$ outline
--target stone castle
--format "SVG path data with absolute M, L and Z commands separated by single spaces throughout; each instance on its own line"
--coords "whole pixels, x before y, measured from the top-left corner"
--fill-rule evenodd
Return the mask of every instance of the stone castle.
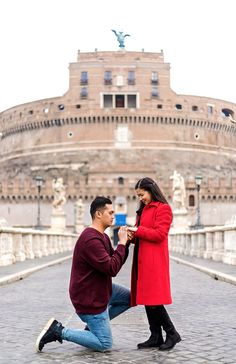
M 171 204 L 172 198 L 172 182 L 170 177 L 175 169 L 184 177 L 186 189 L 186 206 L 188 210 L 190 224 L 194 224 L 197 196 L 195 177 L 199 173 L 203 177 L 200 194 L 202 221 L 207 226 L 224 224 L 235 213 L 236 193 L 236 125 L 233 121 L 236 113 L 236 104 L 208 97 L 180 95 L 172 91 L 170 83 L 170 65 L 164 61 L 164 53 L 138 52 L 130 52 L 124 49 L 117 51 L 78 52 L 77 61 L 69 65 L 69 89 L 63 96 L 31 102 L 13 107 L 0 113 L 0 217 L 4 217 L 12 226 L 34 226 L 36 217 L 37 189 L 34 178 L 39 175 L 44 179 L 40 197 L 42 212 L 42 222 L 45 227 L 49 225 L 51 206 L 53 198 L 52 179 L 62 177 L 66 187 L 67 202 L 65 207 L 68 227 L 74 227 L 74 205 L 80 198 L 87 206 L 96 195 L 109 195 L 114 201 L 119 195 L 127 200 L 128 216 L 134 216 L 137 203 L 134 186 L 139 177 L 150 176 L 157 181 Z

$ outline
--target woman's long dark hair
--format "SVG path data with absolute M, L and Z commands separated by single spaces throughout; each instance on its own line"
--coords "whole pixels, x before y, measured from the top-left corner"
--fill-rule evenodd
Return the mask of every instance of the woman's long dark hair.
M 142 189 L 149 192 L 151 195 L 153 201 L 158 201 L 162 203 L 168 204 L 168 203 L 164 195 L 154 180 L 148 177 L 144 177 L 137 182 L 135 186 L 135 190 L 140 189 Z M 143 209 L 145 205 L 141 200 L 140 203 L 137 213 L 139 215 L 141 214 Z

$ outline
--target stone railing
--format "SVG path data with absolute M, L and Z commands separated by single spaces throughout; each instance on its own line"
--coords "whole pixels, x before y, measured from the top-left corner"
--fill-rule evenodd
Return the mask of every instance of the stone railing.
M 215 261 L 219 261 L 228 264 L 236 265 L 236 224 L 232 225 L 220 226 L 215 227 L 199 229 L 195 230 L 179 230 L 171 229 L 169 236 L 169 247 L 170 251 L 176 252 L 185 255 L 194 256 L 207 259 L 211 259 Z
M 4 266 L 12 264 L 18 261 L 23 261 L 27 259 L 41 258 L 41 257 L 64 252 L 67 251 L 72 251 L 78 237 L 79 236 L 71 233 L 56 233 L 49 231 L 28 229 L 24 229 L 5 227 L 0 227 L 0 266 Z

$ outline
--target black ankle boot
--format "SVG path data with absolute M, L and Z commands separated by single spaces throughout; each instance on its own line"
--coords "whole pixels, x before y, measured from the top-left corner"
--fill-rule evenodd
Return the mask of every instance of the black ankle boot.
M 147 341 L 137 344 L 138 349 L 142 349 L 161 346 L 164 342 L 162 334 L 162 331 L 160 321 L 160 316 L 159 316 L 155 306 L 145 306 L 145 308 L 149 324 L 150 332 L 151 330 L 151 335 Z
M 160 347 L 164 342 L 162 335 L 161 336 L 157 334 L 151 334 L 151 335 L 148 340 L 142 343 L 140 343 L 137 345 L 138 349 L 144 349 L 154 347 Z
M 47 323 L 39 335 L 36 342 L 36 350 L 40 352 L 43 348 L 45 344 L 55 341 L 60 341 L 58 342 L 62 343 L 62 331 L 64 328 L 61 323 L 56 320 L 53 318 L 52 317 Z
M 181 338 L 178 332 L 177 331 L 173 334 L 169 334 L 167 333 L 166 339 L 164 344 L 162 344 L 159 348 L 159 350 L 163 351 L 172 349 L 175 345 L 181 341 Z
M 175 328 L 164 306 L 163 305 L 162 312 L 162 326 L 164 330 L 166 333 L 166 339 L 164 343 L 159 348 L 160 351 L 168 350 L 174 347 L 177 343 L 181 341 L 181 338 L 179 334 Z

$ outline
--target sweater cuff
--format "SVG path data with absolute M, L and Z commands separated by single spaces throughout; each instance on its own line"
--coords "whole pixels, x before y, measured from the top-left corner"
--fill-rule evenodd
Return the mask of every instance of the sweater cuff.
M 120 244 L 118 243 L 116 250 L 121 252 L 122 254 L 124 252 L 125 254 L 125 250 L 126 246 L 122 244 Z

